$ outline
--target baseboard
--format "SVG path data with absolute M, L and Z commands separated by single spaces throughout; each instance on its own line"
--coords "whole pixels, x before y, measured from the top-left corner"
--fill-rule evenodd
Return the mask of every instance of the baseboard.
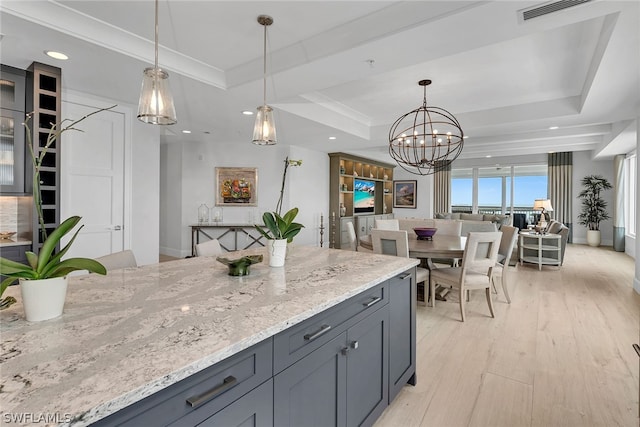
M 191 255 L 191 253 L 177 249 L 160 246 L 159 250 L 160 254 L 178 258 L 184 258 L 187 256 Z

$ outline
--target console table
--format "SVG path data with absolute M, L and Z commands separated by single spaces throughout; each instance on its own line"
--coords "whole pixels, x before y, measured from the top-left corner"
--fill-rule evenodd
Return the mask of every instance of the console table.
M 543 234 L 524 232 L 519 233 L 519 253 L 520 263 L 526 262 L 538 264 L 539 271 L 543 265 L 561 265 L 561 235 L 557 234 Z
M 195 248 L 196 244 L 200 243 L 200 233 L 210 239 L 220 239 L 230 233 L 233 233 L 234 239 L 234 244 L 233 248 L 227 247 L 220 242 L 221 247 L 227 251 L 236 251 L 242 249 L 247 249 L 255 244 L 259 244 L 261 246 L 265 246 L 263 242 L 262 243 L 263 236 L 256 231 L 256 236 L 252 235 L 247 229 L 255 231 L 254 224 L 230 223 L 208 223 L 206 224 L 198 224 L 190 225 L 191 229 L 192 240 L 191 244 L 192 250 L 191 255 L 195 257 Z M 238 233 L 245 235 L 251 240 L 246 246 L 239 248 L 238 245 Z M 215 230 L 216 229 L 226 229 L 223 233 L 216 236 L 212 235 Z M 212 231 L 207 232 L 206 229 L 214 229 L 213 233 Z

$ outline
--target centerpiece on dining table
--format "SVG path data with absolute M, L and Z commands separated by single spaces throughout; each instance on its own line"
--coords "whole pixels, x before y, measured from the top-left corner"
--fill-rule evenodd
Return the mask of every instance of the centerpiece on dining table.
M 427 227 L 415 227 L 413 229 L 417 236 L 418 241 L 419 240 L 432 240 L 437 230 L 437 228 Z

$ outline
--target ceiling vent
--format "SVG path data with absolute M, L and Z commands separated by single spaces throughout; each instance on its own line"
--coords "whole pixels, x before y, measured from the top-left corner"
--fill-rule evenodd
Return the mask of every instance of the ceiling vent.
M 521 20 L 525 21 L 542 16 L 562 10 L 571 7 L 592 1 L 593 0 L 562 0 L 546 3 L 541 6 L 537 6 L 532 8 L 520 10 L 519 14 Z

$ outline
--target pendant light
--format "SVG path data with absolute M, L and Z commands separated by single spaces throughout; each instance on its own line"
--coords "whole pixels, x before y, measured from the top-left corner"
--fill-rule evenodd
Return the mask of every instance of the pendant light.
M 258 23 L 264 27 L 264 49 L 263 86 L 263 105 L 257 108 L 257 114 L 253 134 L 253 143 L 259 145 L 272 145 L 277 144 L 275 123 L 273 115 L 273 111 L 272 107 L 268 106 L 266 102 L 266 84 L 267 62 L 267 27 L 273 23 L 273 18 L 266 15 L 260 15 L 257 19 Z
M 137 115 L 138 119 L 146 123 L 158 125 L 171 125 L 177 122 L 174 104 L 169 85 L 167 72 L 159 68 L 158 63 L 158 0 L 155 0 L 155 63 L 153 68 L 149 67 L 144 70 L 141 90 Z
M 426 95 L 426 86 L 430 85 L 432 80 L 422 80 L 417 83 L 424 88 L 423 105 L 416 109 L 398 118 L 392 126 L 389 133 L 389 152 L 391 156 L 402 168 L 411 173 L 419 175 L 429 175 L 448 165 L 459 156 L 463 148 L 464 134 L 458 121 L 451 113 L 439 107 L 427 106 Z

